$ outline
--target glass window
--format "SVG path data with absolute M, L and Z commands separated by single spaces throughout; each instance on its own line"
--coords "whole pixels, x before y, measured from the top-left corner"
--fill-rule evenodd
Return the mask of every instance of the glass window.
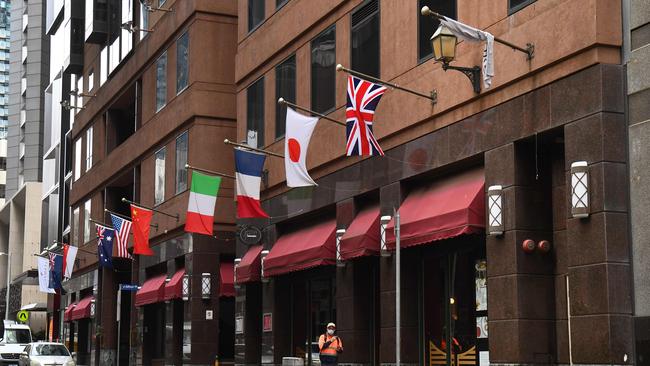
M 90 240 L 90 232 L 91 204 L 91 200 L 87 200 L 84 205 L 84 233 L 83 242 L 86 243 Z
M 167 0 L 159 0 L 159 6 L 162 6 L 166 1 Z
M 91 69 L 88 74 L 87 80 L 88 82 L 88 92 L 90 92 L 93 90 L 94 86 L 94 71 Z
M 249 138 L 251 134 L 250 131 L 255 131 L 257 135 L 255 141 L 257 142 L 254 147 L 259 147 L 264 146 L 264 78 L 261 78 L 248 87 L 247 92 L 247 129 Z
M 34 350 L 34 355 L 47 356 L 70 356 L 69 352 L 64 345 L 52 344 L 41 344 L 39 345 L 35 345 Z
M 100 57 L 100 86 L 104 84 L 106 82 L 108 75 L 108 47 L 104 47 L 101 52 Z
M 295 103 L 296 99 L 296 60 L 295 55 L 293 55 L 276 67 L 276 99 L 281 97 L 290 102 Z M 277 103 L 276 104 L 276 120 L 275 137 L 278 138 L 284 136 L 285 132 L 286 107 Z
M 290 0 L 276 0 L 276 9 L 278 9 L 287 3 Z
M 379 78 L 380 66 L 380 55 L 379 0 L 371 0 L 357 10 L 352 14 L 351 51 L 351 59 L 352 69 L 371 76 Z
M 177 47 L 177 51 L 176 58 L 177 56 L 176 78 L 176 90 L 177 94 L 184 90 L 188 86 L 189 58 L 189 36 L 187 30 L 176 42 Z
M 32 340 L 30 330 L 28 329 L 5 329 L 5 334 L 6 336 L 5 343 L 18 344 L 24 344 L 31 343 Z
M 93 162 L 92 160 L 93 156 L 93 128 L 92 126 L 87 129 L 86 134 L 86 171 L 90 170 L 92 166 Z
M 79 139 L 75 141 L 75 154 L 74 175 L 74 179 L 75 181 L 79 179 L 81 174 L 82 149 L 82 143 L 81 139 Z
M 143 29 L 148 29 L 149 23 L 149 14 L 148 7 L 143 3 L 141 3 L 140 16 L 140 28 Z M 145 31 L 141 31 L 139 32 L 140 36 L 141 41 L 142 39 L 149 33 Z
M 167 92 L 166 77 L 167 54 L 166 50 L 159 58 L 157 61 L 156 72 L 156 111 L 158 111 L 165 106 L 166 102 L 166 90 Z
M 187 169 L 185 169 L 185 166 L 188 162 L 188 133 L 187 131 L 182 134 L 176 139 L 176 193 L 184 192 L 187 188 Z
M 329 111 L 335 107 L 335 85 L 336 73 L 335 69 L 336 59 L 335 44 L 336 40 L 335 35 L 335 26 L 332 26 L 316 37 L 311 43 L 311 98 L 312 110 L 320 113 L 324 113 Z
M 78 246 L 79 232 L 79 226 L 80 210 L 78 207 L 73 210 L 72 223 L 72 243 Z
M 457 0 L 419 0 L 417 11 L 418 23 L 418 41 L 419 45 L 418 50 L 419 59 L 421 60 L 429 58 L 432 54 L 432 46 L 430 40 L 431 37 L 438 27 L 441 21 L 430 16 L 422 16 L 420 13 L 420 9 L 424 6 L 428 6 L 431 10 L 451 18 L 456 19 Z
M 155 175 L 154 198 L 154 204 L 158 205 L 164 201 L 165 195 L 165 159 L 166 151 L 164 147 L 157 151 L 155 155 Z
M 248 0 L 248 31 L 251 31 L 263 22 L 265 14 L 265 0 Z
M 537 0 L 509 0 L 508 4 L 508 8 L 509 14 L 511 14 L 523 8 L 536 1 Z

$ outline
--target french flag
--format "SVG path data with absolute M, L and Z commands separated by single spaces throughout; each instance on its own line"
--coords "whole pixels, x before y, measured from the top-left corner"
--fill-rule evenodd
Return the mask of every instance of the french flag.
M 270 217 L 262 209 L 260 203 L 260 191 L 261 177 L 266 157 L 265 155 L 235 148 L 236 191 L 237 197 L 237 216 L 240 218 L 265 218 Z

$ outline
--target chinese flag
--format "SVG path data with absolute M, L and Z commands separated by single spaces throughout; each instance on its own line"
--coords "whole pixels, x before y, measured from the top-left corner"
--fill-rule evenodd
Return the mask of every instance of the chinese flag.
M 133 224 L 132 227 L 134 239 L 134 254 L 145 255 L 153 255 L 153 253 L 149 246 L 150 223 L 152 218 L 152 211 L 131 204 L 131 216 Z

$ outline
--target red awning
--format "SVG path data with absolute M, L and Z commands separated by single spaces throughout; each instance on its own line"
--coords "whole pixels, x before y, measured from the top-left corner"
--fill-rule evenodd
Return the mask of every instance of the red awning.
M 235 297 L 234 278 L 234 263 L 230 262 L 220 262 L 220 290 L 219 297 Z
M 82 298 L 76 305 L 72 310 L 70 318 L 71 321 L 89 318 L 91 317 L 91 304 L 94 299 L 93 295 Z
M 236 267 L 236 282 L 241 284 L 242 283 L 260 281 L 261 273 L 261 253 L 263 246 L 259 245 L 250 247 L 249 249 L 243 257 L 241 261 Z
M 336 223 L 334 218 L 325 222 L 309 227 L 284 235 L 279 238 L 266 257 L 264 261 L 264 268 L 265 276 L 274 276 L 279 275 L 323 265 L 331 265 L 335 264 L 335 237 Z
M 72 321 L 72 312 L 76 306 L 78 304 L 76 303 L 72 303 L 68 305 L 64 311 L 64 321 L 68 322 L 71 321 Z
M 135 298 L 135 306 L 141 306 L 163 301 L 164 301 L 164 286 L 167 276 L 163 274 L 149 279 L 145 281 L 141 288 L 137 292 Z
M 164 292 L 163 300 L 166 301 L 181 298 L 182 296 L 182 279 L 185 274 L 185 269 L 183 268 L 174 273 L 170 281 L 165 284 L 163 292 Z
M 465 234 L 483 232 L 485 227 L 484 174 L 482 168 L 452 177 L 415 190 L 409 194 L 400 207 L 400 219 L 401 247 L 407 247 L 427 243 L 432 241 L 450 238 Z M 390 220 L 387 229 L 387 243 L 391 248 L 395 248 L 394 220 Z
M 354 219 L 341 239 L 340 246 L 341 258 L 347 260 L 362 256 L 378 255 L 380 250 L 380 212 L 379 205 L 375 205 L 360 211 Z

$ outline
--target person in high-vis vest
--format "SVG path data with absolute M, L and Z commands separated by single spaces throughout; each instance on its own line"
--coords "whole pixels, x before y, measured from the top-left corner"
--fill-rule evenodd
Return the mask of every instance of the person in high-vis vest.
M 319 341 L 320 361 L 323 366 L 333 365 L 337 365 L 338 354 L 343 352 L 343 345 L 342 341 L 339 337 L 335 335 L 336 327 L 334 323 L 328 323 L 326 333 L 320 336 Z

